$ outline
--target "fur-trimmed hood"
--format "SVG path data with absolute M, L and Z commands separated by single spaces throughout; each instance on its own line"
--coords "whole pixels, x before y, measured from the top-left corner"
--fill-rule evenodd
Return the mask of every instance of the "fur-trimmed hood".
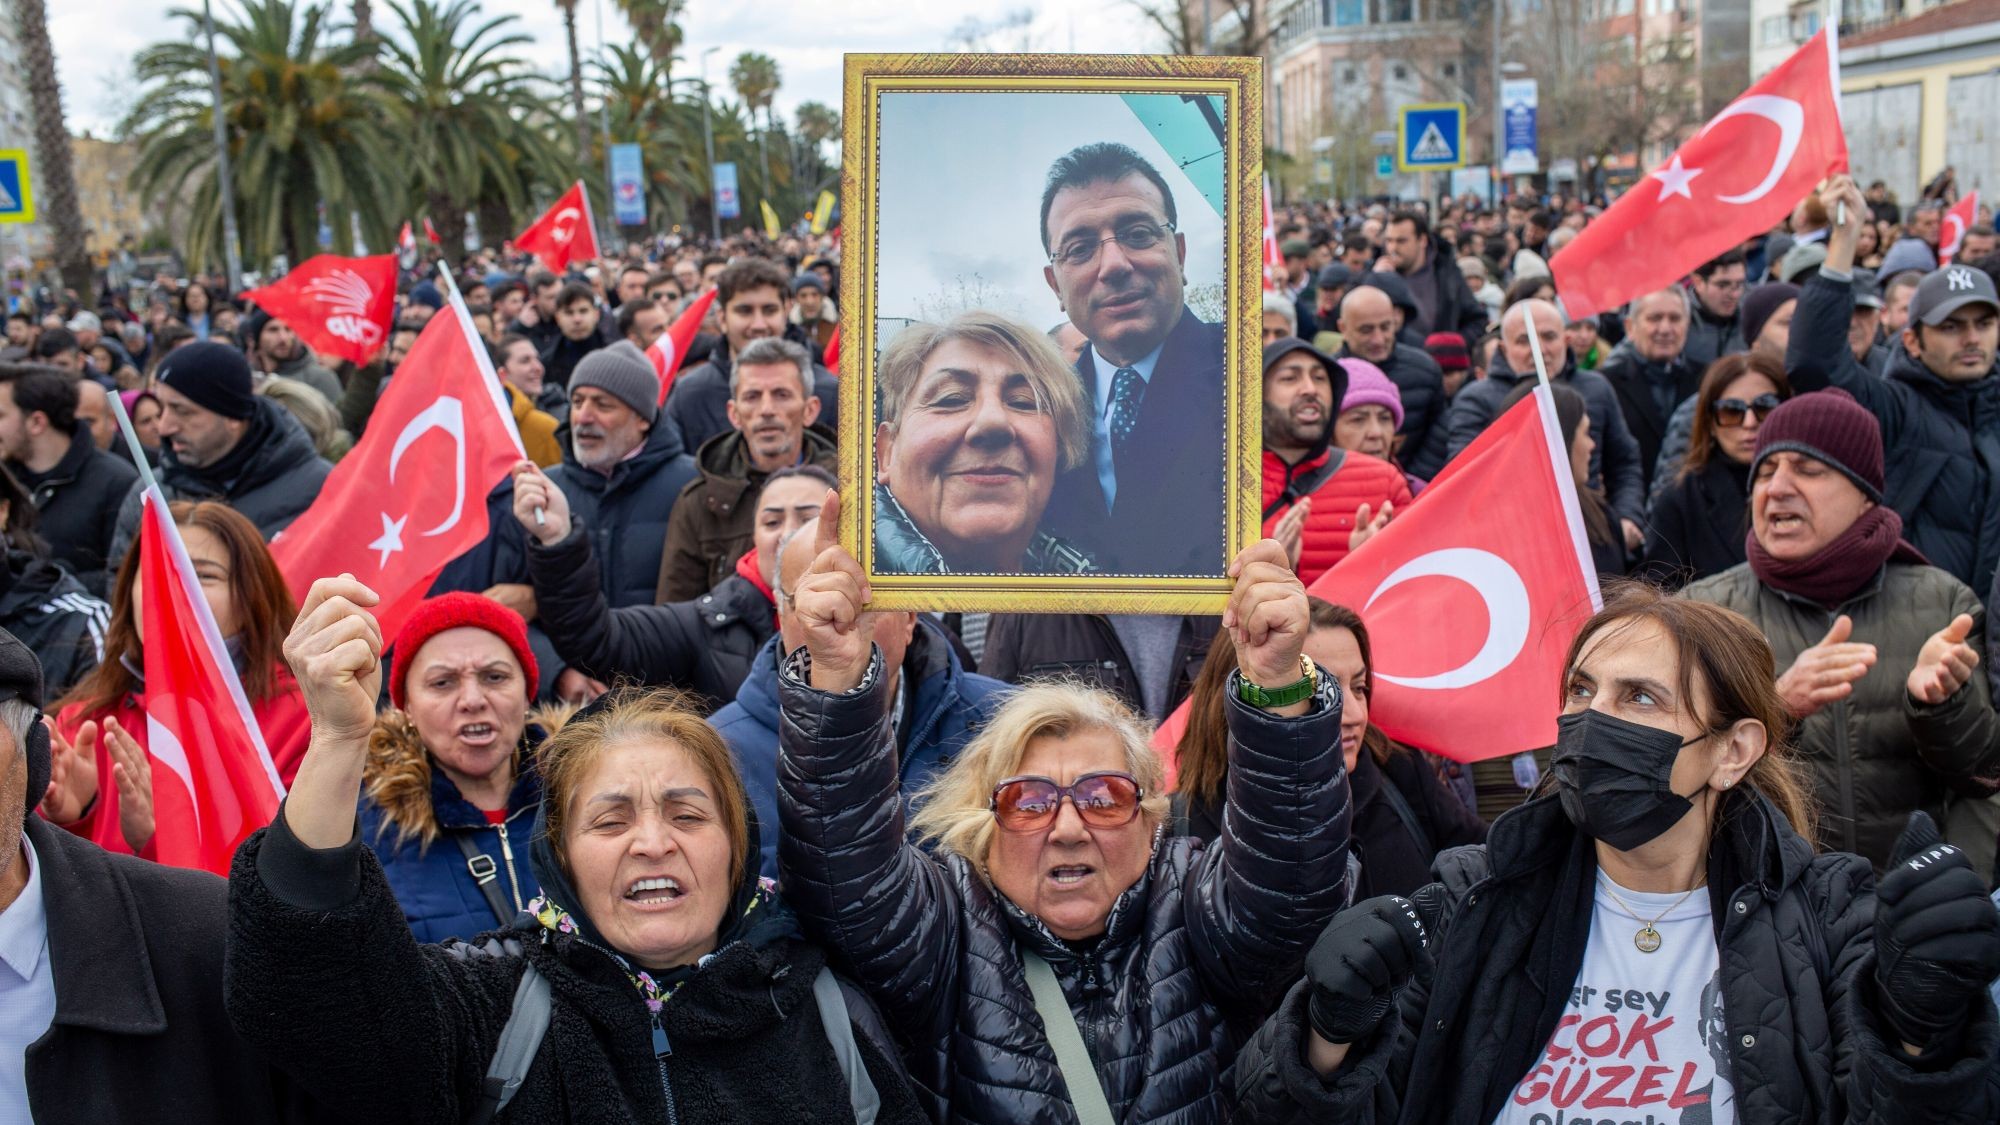
M 477 827 L 485 823 L 482 813 L 467 802 L 447 775 L 434 768 L 433 756 L 425 749 L 410 717 L 400 709 L 386 709 L 380 713 L 370 737 L 362 784 L 362 802 L 376 806 L 381 814 L 380 835 L 394 837 L 387 842 L 397 846 L 414 838 L 427 848 L 446 827 Z M 562 727 L 577 710 L 570 704 L 531 708 L 515 760 L 515 781 L 507 803 L 510 811 L 539 803 L 540 784 L 534 763 L 534 749 L 551 734 Z

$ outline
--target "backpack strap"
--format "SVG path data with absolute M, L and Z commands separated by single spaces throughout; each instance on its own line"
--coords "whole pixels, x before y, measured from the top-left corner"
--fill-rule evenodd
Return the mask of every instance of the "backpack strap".
M 1289 480 L 1277 498 L 1264 507 L 1262 518 L 1268 520 L 1281 509 L 1318 491 L 1337 472 L 1344 462 L 1345 450 L 1333 447 L 1329 452 L 1327 459 L 1318 466 Z
M 813 982 L 813 993 L 824 1030 L 846 1082 L 854 1119 L 857 1125 L 874 1125 L 880 1112 L 880 1097 L 868 1074 L 855 1039 L 854 1030 L 840 985 L 829 969 L 822 967 Z
M 1407 799 L 1398 788 L 1394 780 L 1384 771 L 1381 775 L 1381 784 L 1378 791 L 1396 814 L 1425 857 L 1434 856 L 1437 850 L 1431 836 L 1424 828 Z
M 552 1013 L 551 987 L 548 979 L 529 962 L 516 988 L 509 1017 L 501 1031 L 495 1051 L 480 1088 L 478 1098 L 467 1118 L 469 1125 L 488 1125 L 513 1098 L 523 1082 L 550 1024 Z
M 1023 966 L 1028 985 L 1080 1125 L 1115 1125 L 1115 1119 L 1076 1021 L 1052 967 L 1033 951 L 1021 948 Z
M 498 922 L 504 926 L 516 916 L 502 897 L 497 881 L 498 865 L 492 858 L 479 850 L 473 839 L 473 833 L 462 831 L 448 831 L 444 833 L 451 838 L 464 856 L 467 868 Z

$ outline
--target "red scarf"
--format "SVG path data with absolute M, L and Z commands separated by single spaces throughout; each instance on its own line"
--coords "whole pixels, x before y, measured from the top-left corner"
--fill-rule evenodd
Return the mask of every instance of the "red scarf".
M 754 546 L 751 551 L 739 558 L 735 568 L 736 574 L 748 582 L 760 592 L 774 606 L 774 623 L 776 620 L 775 608 L 777 599 L 772 588 L 763 578 L 758 564 L 759 552 Z
M 1928 566 L 1927 558 L 1900 537 L 1903 522 L 1892 508 L 1879 504 L 1865 512 L 1849 528 L 1808 558 L 1789 561 L 1776 559 L 1763 549 L 1752 529 L 1746 543 L 1749 566 L 1762 584 L 1830 608 L 1839 606 L 1873 580 L 1887 561 L 1899 561 Z

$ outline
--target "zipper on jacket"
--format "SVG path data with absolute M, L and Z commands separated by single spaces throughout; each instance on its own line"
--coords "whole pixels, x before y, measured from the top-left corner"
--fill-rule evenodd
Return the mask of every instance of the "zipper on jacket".
M 672 1050 L 659 1015 L 652 1015 L 652 1044 L 667 1109 L 667 1119 L 670 1125 L 678 1125 L 677 1106 L 668 1074 L 666 1060 L 672 1054 Z
M 507 825 L 504 821 L 496 826 L 504 862 L 508 874 L 511 893 L 516 911 L 521 911 L 526 908 L 521 898 L 519 881 L 514 865 L 514 859 L 510 844 Z

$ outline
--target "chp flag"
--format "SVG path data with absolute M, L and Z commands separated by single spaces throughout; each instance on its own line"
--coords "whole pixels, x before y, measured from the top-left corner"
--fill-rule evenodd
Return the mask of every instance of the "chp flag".
M 560 274 L 571 264 L 593 260 L 600 254 L 587 192 L 580 179 L 541 216 L 514 239 L 516 249 L 535 255 L 547 269 Z
M 139 552 L 139 575 L 145 682 L 143 701 L 156 828 L 150 857 L 172 866 L 199 868 L 226 877 L 237 845 L 277 815 L 284 788 L 162 492 L 150 479 L 143 494 Z
M 664 405 L 682 360 L 693 342 L 707 313 L 715 301 L 717 291 L 711 288 L 693 301 L 674 322 L 646 351 L 660 380 L 659 404 Z
M 1849 156 L 1840 118 L 1838 47 L 1830 25 L 1712 118 L 1663 165 L 1635 184 L 1550 261 L 1559 299 L 1571 320 L 1587 317 L 1680 281 L 1695 267 L 1776 225 L 1827 176 L 1847 170 Z
M 1947 211 L 1942 220 L 1938 256 L 1940 267 L 1950 264 L 1961 249 L 1967 232 L 1976 222 L 1978 203 L 1978 192 L 1967 192 Z
M 385 343 L 393 320 L 397 270 L 396 254 L 358 258 L 318 255 L 304 262 L 274 283 L 246 292 L 243 296 L 291 328 L 312 350 L 360 365 L 367 363 Z
M 349 572 L 381 596 L 374 613 L 385 637 L 392 637 L 447 563 L 483 540 L 489 532 L 486 496 L 525 455 L 508 402 L 462 300 L 444 272 L 449 292 L 448 308 L 428 322 L 397 370 L 414 374 L 389 382 L 359 443 L 335 465 L 315 502 L 272 543 L 273 556 L 301 604 L 314 580 Z

